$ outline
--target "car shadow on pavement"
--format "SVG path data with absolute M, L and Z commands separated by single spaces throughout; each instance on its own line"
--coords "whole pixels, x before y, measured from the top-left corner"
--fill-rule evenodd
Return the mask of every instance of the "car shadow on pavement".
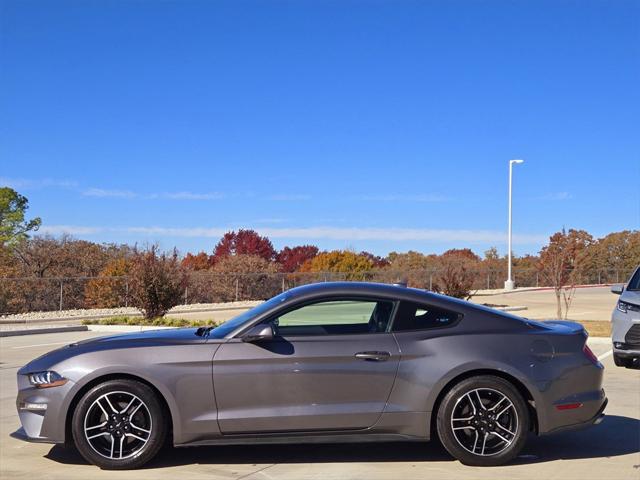
M 161 451 L 157 458 L 142 468 L 157 468 L 195 464 L 266 464 L 384 462 L 413 462 L 454 461 L 438 441 L 428 442 L 357 443 L 347 444 L 296 444 L 233 446 L 207 446 L 183 448 L 167 448 Z M 512 464 L 529 464 L 564 459 L 572 459 L 610 457 L 640 452 L 640 420 L 621 416 L 607 416 L 601 424 L 588 429 L 540 437 L 531 435 L 521 454 Z M 88 464 L 75 449 L 54 446 L 45 457 L 61 464 Z
M 600 424 L 584 429 L 538 437 L 531 435 L 515 464 L 535 463 L 563 459 L 563 460 L 589 458 L 612 457 L 640 452 L 640 419 L 614 415 L 607 415 Z

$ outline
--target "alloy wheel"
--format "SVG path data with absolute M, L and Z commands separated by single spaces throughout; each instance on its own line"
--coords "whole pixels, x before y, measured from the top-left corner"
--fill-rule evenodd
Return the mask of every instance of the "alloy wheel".
M 103 457 L 114 460 L 126 459 L 134 456 L 141 452 L 150 439 L 153 426 L 150 412 L 148 407 L 137 395 L 124 391 L 114 391 L 102 395 L 93 402 L 87 411 L 84 421 L 84 434 L 87 441 L 93 450 Z
M 518 416 L 513 403 L 505 394 L 497 390 L 489 388 L 477 388 L 467 392 L 457 399 L 451 417 L 451 427 L 455 438 L 459 445 L 472 454 L 482 456 L 490 456 L 499 454 L 509 447 L 516 438 L 518 430 Z

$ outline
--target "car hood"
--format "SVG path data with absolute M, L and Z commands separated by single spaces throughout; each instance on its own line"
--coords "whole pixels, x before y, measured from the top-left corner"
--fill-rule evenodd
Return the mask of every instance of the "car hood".
M 207 338 L 198 334 L 198 328 L 178 328 L 176 329 L 165 329 L 114 335 L 94 338 L 72 343 L 47 353 L 31 361 L 19 370 L 18 374 L 24 374 L 36 371 L 43 371 L 51 368 L 55 365 L 72 357 L 96 351 L 116 349 L 168 345 L 174 345 L 207 342 Z
M 632 290 L 634 291 L 625 290 L 622 294 L 620 298 L 622 301 L 634 304 L 640 306 L 640 291 Z

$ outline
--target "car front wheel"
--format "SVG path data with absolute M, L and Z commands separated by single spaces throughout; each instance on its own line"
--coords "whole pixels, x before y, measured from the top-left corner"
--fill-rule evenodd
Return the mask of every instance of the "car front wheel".
M 437 427 L 439 438 L 448 452 L 464 464 L 478 466 L 502 465 L 516 457 L 524 445 L 529 429 L 529 413 L 526 403 L 516 388 L 509 382 L 499 377 L 488 375 L 466 378 L 452 387 L 443 399 L 438 410 Z
M 74 412 L 72 422 L 72 430 L 74 442 L 81 455 L 88 461 L 104 469 L 130 469 L 140 467 L 154 457 L 163 445 L 166 437 L 167 428 L 162 406 L 153 390 L 147 384 L 127 379 L 118 379 L 104 382 L 89 390 L 80 400 Z

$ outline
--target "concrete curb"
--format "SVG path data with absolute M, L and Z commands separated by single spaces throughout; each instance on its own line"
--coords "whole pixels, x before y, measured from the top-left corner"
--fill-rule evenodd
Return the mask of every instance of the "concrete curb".
M 528 307 L 524 306 L 508 306 L 506 307 L 490 307 L 488 308 L 493 308 L 497 310 L 507 312 L 528 310 Z
M 88 327 L 85 325 L 81 325 L 77 326 L 69 326 L 42 328 L 25 329 L 15 330 L 8 330 L 0 331 L 0 337 L 6 337 L 28 335 L 39 334 L 58 333 L 80 331 L 89 331 Z
M 478 296 L 492 296 L 506 294 L 513 294 L 536 291 L 549 291 L 554 290 L 554 287 L 544 286 L 546 287 L 533 287 L 517 288 L 513 290 L 496 289 L 492 289 L 489 291 L 478 291 L 472 295 L 473 297 Z M 600 288 L 605 287 L 610 287 L 617 284 L 588 284 L 584 285 L 575 285 L 574 287 L 577 289 Z

